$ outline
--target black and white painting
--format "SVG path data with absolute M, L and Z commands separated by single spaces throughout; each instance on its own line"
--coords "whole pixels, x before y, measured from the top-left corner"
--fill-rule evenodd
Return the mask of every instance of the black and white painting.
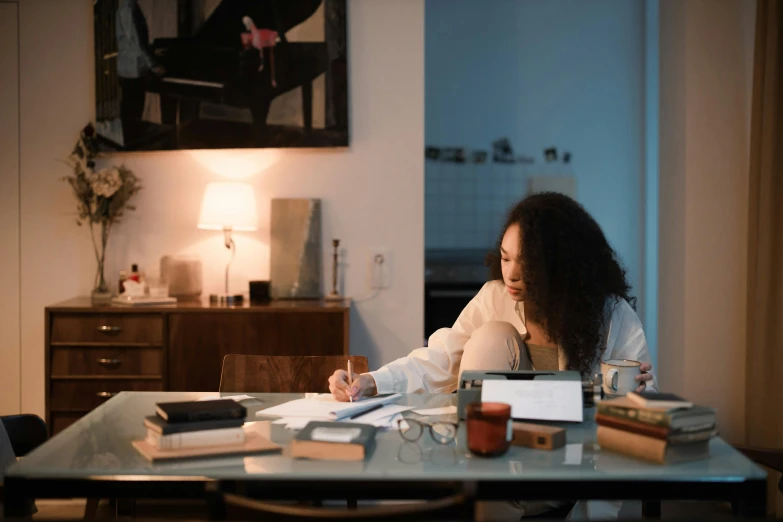
M 346 0 L 96 0 L 94 8 L 96 83 L 96 129 L 106 150 L 143 151 L 147 150 L 290 147 L 343 147 L 348 145 L 348 105 L 346 25 Z

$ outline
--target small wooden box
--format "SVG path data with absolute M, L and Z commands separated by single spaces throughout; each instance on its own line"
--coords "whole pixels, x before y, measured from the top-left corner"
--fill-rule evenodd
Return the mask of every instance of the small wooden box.
M 536 424 L 517 422 L 513 422 L 513 436 L 512 445 L 528 447 L 536 449 L 553 450 L 564 446 L 566 442 L 566 429 Z

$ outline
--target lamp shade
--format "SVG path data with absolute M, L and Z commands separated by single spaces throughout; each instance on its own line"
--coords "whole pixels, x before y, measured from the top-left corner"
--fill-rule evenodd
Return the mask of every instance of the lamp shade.
M 198 229 L 215 230 L 231 229 L 237 231 L 253 231 L 257 229 L 257 215 L 254 189 L 250 184 L 230 182 L 212 182 L 207 185 L 202 203 L 198 225 Z

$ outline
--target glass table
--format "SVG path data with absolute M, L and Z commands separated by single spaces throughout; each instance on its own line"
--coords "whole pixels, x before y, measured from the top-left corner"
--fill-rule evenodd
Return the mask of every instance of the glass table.
M 551 452 L 514 446 L 500 458 L 478 458 L 467 453 L 464 426 L 460 425 L 456 442 L 446 446 L 438 444 L 425 432 L 417 443 L 405 442 L 396 430 L 379 431 L 373 453 L 363 462 L 336 462 L 293 459 L 282 453 L 183 460 L 174 462 L 150 463 L 130 443 L 146 436 L 143 418 L 154 413 L 157 402 L 192 400 L 215 394 L 175 392 L 123 392 L 103 404 L 12 466 L 5 476 L 5 516 L 23 516 L 27 498 L 203 498 L 208 484 L 218 483 L 230 489 L 239 483 L 254 495 L 267 499 L 346 498 L 346 492 L 358 499 L 410 499 L 433 498 L 434 489 L 452 490 L 456 487 L 469 487 L 477 500 L 567 500 L 564 496 L 581 499 L 698 500 L 732 500 L 745 515 L 753 515 L 764 509 L 766 498 L 766 473 L 720 438 L 711 440 L 709 459 L 673 465 L 654 465 L 601 450 L 596 443 L 592 409 L 585 411 L 585 423 L 567 425 L 567 446 Z M 256 411 L 303 396 L 298 394 L 251 394 L 254 398 L 241 402 L 248 408 L 248 420 L 257 421 Z M 427 408 L 456 404 L 456 394 L 412 394 L 403 396 L 397 403 Z M 266 421 L 263 428 L 271 440 L 285 446 L 294 434 L 282 425 Z M 406 414 L 426 421 L 445 420 L 456 422 L 456 415 L 423 418 L 406 411 Z

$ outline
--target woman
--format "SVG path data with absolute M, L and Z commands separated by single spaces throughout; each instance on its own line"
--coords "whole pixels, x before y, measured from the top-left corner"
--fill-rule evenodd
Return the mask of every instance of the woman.
M 457 389 L 460 372 L 468 370 L 577 370 L 587 379 L 600 372 L 600 360 L 630 359 L 642 362 L 638 390 L 655 389 L 650 358 L 641 324 L 634 311 L 625 272 L 597 223 L 577 202 L 562 194 L 542 193 L 526 197 L 510 210 L 497 244 L 497 251 L 490 258 L 492 278 L 463 310 L 453 327 L 440 329 L 430 337 L 428 345 L 373 372 L 352 376 L 352 385 L 349 390 L 346 371 L 338 370 L 329 378 L 330 392 L 339 400 L 392 392 L 406 393 L 419 392 L 449 393 Z M 480 502 L 477 506 L 477 520 L 519 520 L 520 516 L 567 517 L 571 519 L 608 519 L 620 516 L 640 518 L 640 503 L 595 501 L 571 503 L 569 502 Z
M 345 370 L 338 370 L 329 378 L 330 392 L 340 401 L 390 392 L 410 393 L 415 392 L 449 393 L 457 389 L 459 373 L 466 370 L 577 370 L 587 379 L 600 370 L 600 360 L 630 359 L 642 362 L 642 373 L 636 377 L 640 389 L 655 389 L 650 358 L 641 324 L 634 311 L 625 272 L 597 223 L 577 202 L 562 194 L 541 193 L 526 197 L 510 210 L 497 245 L 497 252 L 490 257 L 493 279 L 485 285 L 462 312 L 453 327 L 440 329 L 430 337 L 428 345 L 373 372 L 353 376 L 350 390 Z

